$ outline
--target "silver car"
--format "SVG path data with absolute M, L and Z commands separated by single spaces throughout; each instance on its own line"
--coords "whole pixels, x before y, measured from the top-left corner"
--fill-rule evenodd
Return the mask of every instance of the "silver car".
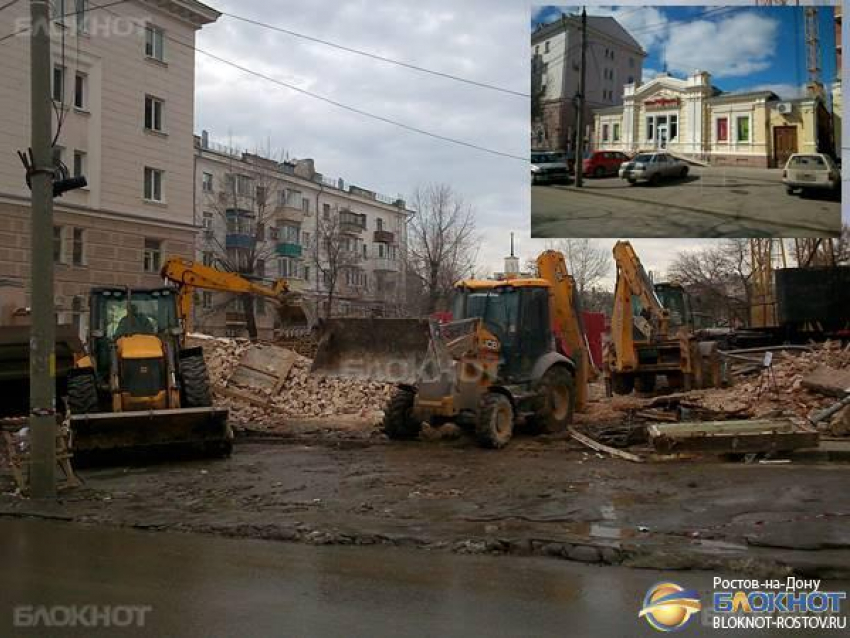
M 785 185 L 788 194 L 793 194 L 798 188 L 803 195 L 810 190 L 814 190 L 837 193 L 840 188 L 841 175 L 838 167 L 829 155 L 816 153 L 807 154 L 792 154 L 786 163 L 782 180 Z
M 619 171 L 620 178 L 625 179 L 632 185 L 640 181 L 646 181 L 653 185 L 657 184 L 664 178 L 683 178 L 688 175 L 689 167 L 687 163 L 665 152 L 647 152 L 640 153 L 631 160 L 622 164 Z
M 531 154 L 531 182 L 533 185 L 540 184 L 549 184 L 558 182 L 565 183 L 570 183 L 570 178 L 567 160 L 565 152 L 539 152 L 533 151 Z

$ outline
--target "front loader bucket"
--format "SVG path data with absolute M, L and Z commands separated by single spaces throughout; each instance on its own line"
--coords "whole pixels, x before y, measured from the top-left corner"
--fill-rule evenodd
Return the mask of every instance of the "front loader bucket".
M 317 351 L 311 371 L 323 376 L 353 378 L 391 383 L 414 384 L 428 353 L 430 341 L 429 319 L 365 318 L 330 319 L 323 323 Z
M 226 455 L 232 446 L 233 434 L 227 421 L 228 410 L 210 407 L 83 414 L 71 415 L 71 447 L 75 461 L 95 461 L 99 463 L 122 459 L 126 456 L 139 454 L 156 456 L 167 453 L 199 452 L 208 455 Z

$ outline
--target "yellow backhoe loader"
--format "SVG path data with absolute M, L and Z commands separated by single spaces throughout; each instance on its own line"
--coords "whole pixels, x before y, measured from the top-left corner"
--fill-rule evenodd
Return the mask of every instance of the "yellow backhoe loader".
M 688 295 L 680 284 L 672 283 L 653 284 L 630 243 L 618 240 L 613 250 L 617 271 L 617 275 L 611 324 L 611 338 L 605 352 L 605 378 L 609 394 L 630 394 L 635 388 L 642 392 L 653 392 L 658 376 L 665 376 L 668 387 L 689 389 L 718 386 L 720 382 L 720 370 L 717 343 L 713 341 L 698 341 L 694 332 L 693 316 Z
M 594 375 L 575 302 L 573 287 L 561 254 L 549 251 L 538 260 L 541 277 L 499 280 L 462 280 L 455 285 L 451 322 L 443 323 L 418 319 L 335 319 L 326 323 L 312 371 L 329 376 L 351 376 L 396 383 L 398 387 L 385 412 L 384 431 L 392 439 L 409 439 L 417 437 L 424 421 L 436 426 L 450 421 L 472 430 L 482 447 L 501 448 L 511 440 L 515 425 L 526 424 L 547 432 L 564 431 L 571 421 L 574 409 L 586 401 L 586 382 Z M 582 386 L 577 395 L 576 381 Z
M 111 460 L 114 454 L 125 452 L 154 452 L 181 447 L 197 448 L 207 453 L 227 455 L 231 451 L 233 434 L 227 422 L 227 410 L 212 408 L 210 385 L 202 349 L 185 347 L 185 333 L 178 311 L 178 292 L 172 287 L 141 289 L 122 287 L 98 287 L 90 291 L 90 321 L 86 355 L 78 359 L 67 380 L 67 404 L 71 413 L 72 447 L 75 457 Z

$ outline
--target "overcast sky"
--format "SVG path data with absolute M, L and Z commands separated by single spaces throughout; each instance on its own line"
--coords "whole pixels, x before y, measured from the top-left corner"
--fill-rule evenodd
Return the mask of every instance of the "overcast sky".
M 212 139 L 252 150 L 268 146 L 296 158 L 314 158 L 318 171 L 385 194 L 409 196 L 419 183 L 448 182 L 475 208 L 482 241 L 478 265 L 489 270 L 500 270 L 509 248 L 509 232 L 516 231 L 518 251 L 523 259 L 535 256 L 545 242 L 529 239 L 528 160 L 499 157 L 414 133 L 358 115 L 249 75 L 197 53 L 196 130 L 208 129 Z M 197 47 L 278 79 L 366 111 L 420 128 L 520 157 L 528 157 L 529 99 L 481 88 L 412 71 L 223 17 L 216 23 L 200 30 Z M 307 2 L 284 0 L 209 0 L 214 8 L 454 75 L 463 76 L 527 94 L 530 88 L 529 55 L 530 4 L 521 0 L 318 0 Z M 711 240 L 635 240 L 635 245 L 646 267 L 663 272 L 677 250 L 692 249 Z M 677 0 L 674 4 L 705 5 L 704 1 Z M 723 4 L 755 4 L 731 0 Z M 600 240 L 605 246 L 613 246 L 613 240 Z

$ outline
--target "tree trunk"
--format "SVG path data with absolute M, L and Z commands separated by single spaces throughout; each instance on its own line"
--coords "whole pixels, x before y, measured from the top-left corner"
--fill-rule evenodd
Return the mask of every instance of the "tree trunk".
M 246 317 L 246 328 L 250 341 L 256 341 L 258 337 L 258 334 L 256 322 L 254 300 L 252 296 L 247 294 L 241 296 L 243 310 Z

